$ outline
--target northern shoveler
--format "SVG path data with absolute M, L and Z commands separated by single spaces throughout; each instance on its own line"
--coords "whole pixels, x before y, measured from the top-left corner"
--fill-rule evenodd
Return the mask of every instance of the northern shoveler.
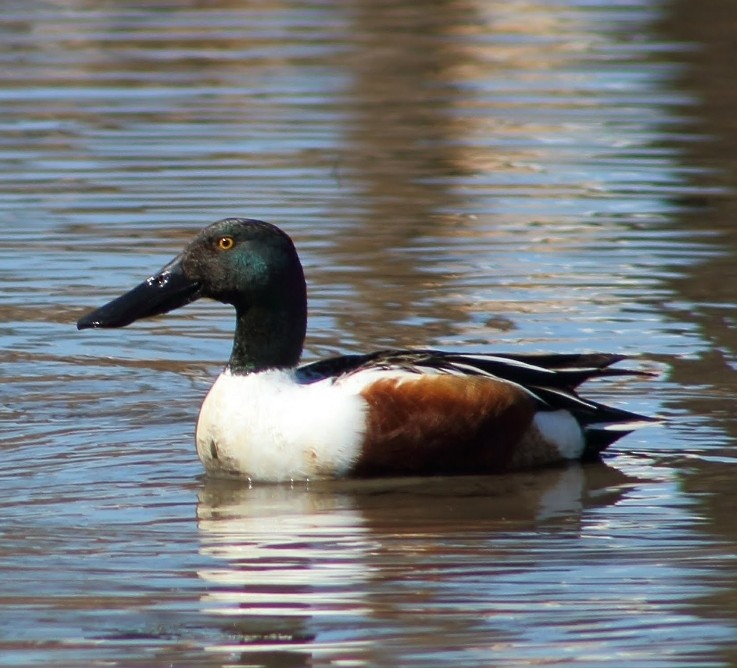
M 236 325 L 231 359 L 208 393 L 201 408 L 196 429 L 197 453 L 208 472 L 241 475 L 254 480 L 279 481 L 320 477 L 453 474 L 476 474 L 534 467 L 570 460 L 594 458 L 612 442 L 654 419 L 581 398 L 574 389 L 589 378 L 643 374 L 637 370 L 609 368 L 624 357 L 610 354 L 475 354 L 419 350 L 383 350 L 367 354 L 343 355 L 299 366 L 307 324 L 306 286 L 302 266 L 290 236 L 274 225 L 253 219 L 227 218 L 202 229 L 177 258 L 129 292 L 79 319 L 78 329 L 123 327 L 141 318 L 162 314 L 205 296 L 235 306 Z

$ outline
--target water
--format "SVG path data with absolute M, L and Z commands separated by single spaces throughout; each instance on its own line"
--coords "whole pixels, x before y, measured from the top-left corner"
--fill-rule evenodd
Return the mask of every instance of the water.
M 735 12 L 728 0 L 653 2 L 286 2 L 5 2 L 0 27 L 0 411 L 3 427 L 0 515 L 0 665 L 539 666 L 737 666 L 737 581 L 734 473 L 736 332 L 735 291 L 737 139 L 731 49 Z M 164 318 L 112 332 L 76 332 L 75 319 L 159 269 L 202 226 L 228 214 L 260 217 L 281 224 L 297 242 L 308 275 L 311 313 L 306 356 L 412 345 L 491 351 L 613 351 L 642 356 L 636 363 L 661 374 L 657 380 L 620 380 L 589 386 L 591 397 L 669 420 L 618 441 L 604 463 L 502 477 L 328 483 L 253 487 L 204 479 L 191 435 L 200 401 L 229 352 L 232 317 L 225 307 L 201 301 Z

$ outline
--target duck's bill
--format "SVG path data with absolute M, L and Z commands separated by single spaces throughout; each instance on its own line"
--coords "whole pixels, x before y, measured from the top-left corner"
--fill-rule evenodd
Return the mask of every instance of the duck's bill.
M 77 324 L 78 329 L 95 328 L 114 328 L 123 327 L 137 320 L 162 314 L 183 306 L 196 300 L 201 296 L 201 285 L 185 277 L 181 264 L 181 258 L 177 257 L 160 271 L 123 295 L 82 317 Z

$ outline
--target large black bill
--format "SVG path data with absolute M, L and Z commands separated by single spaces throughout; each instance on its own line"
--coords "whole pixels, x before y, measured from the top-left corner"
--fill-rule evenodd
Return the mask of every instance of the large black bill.
M 186 278 L 181 267 L 181 258 L 177 257 L 159 272 L 125 294 L 82 317 L 77 324 L 78 329 L 95 328 L 112 328 L 123 327 L 137 320 L 165 313 L 185 305 L 201 297 L 201 285 Z

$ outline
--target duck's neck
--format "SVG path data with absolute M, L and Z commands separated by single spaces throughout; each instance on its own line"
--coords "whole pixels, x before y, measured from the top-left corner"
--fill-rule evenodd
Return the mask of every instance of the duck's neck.
M 243 375 L 271 369 L 286 369 L 295 367 L 299 362 L 304 342 L 307 321 L 306 304 L 304 300 L 300 303 L 287 303 L 278 308 L 271 305 L 236 309 L 236 326 L 232 353 L 227 367 L 230 372 L 237 375 Z

